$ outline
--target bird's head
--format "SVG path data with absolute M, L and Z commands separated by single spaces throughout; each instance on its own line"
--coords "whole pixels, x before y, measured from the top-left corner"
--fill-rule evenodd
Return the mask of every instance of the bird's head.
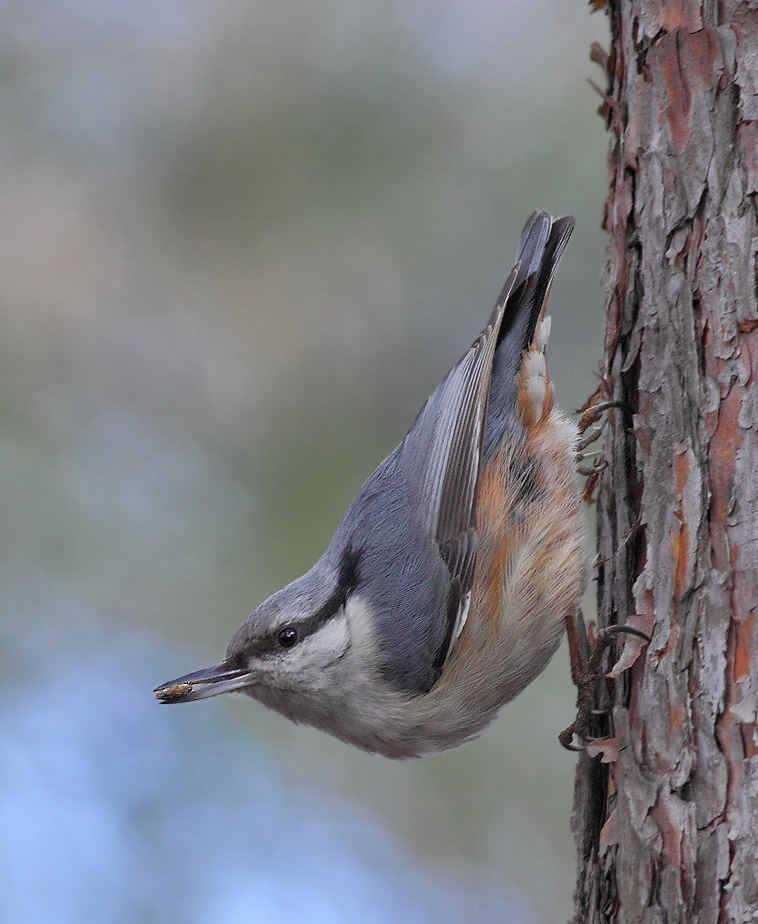
M 335 567 L 323 559 L 310 571 L 263 602 L 246 620 L 230 641 L 224 658 L 219 664 L 194 672 L 162 685 L 154 691 L 163 703 L 188 702 L 230 692 L 241 692 L 281 709 L 281 703 L 287 701 L 289 705 L 284 711 L 291 712 L 297 701 L 317 695 L 333 682 L 340 672 L 351 645 L 364 637 L 365 608 L 358 594 L 357 556 L 349 551 L 343 554 Z M 293 716 L 304 722 L 308 718 Z

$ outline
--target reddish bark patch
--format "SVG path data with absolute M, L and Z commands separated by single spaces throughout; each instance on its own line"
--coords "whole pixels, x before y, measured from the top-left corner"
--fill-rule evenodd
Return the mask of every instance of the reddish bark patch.
M 744 620 L 736 623 L 734 660 L 733 665 L 733 677 L 735 681 L 750 674 L 751 668 L 751 656 L 752 634 L 755 618 L 755 613 L 751 611 Z
M 695 32 L 703 28 L 703 21 L 699 10 L 685 0 L 670 0 L 665 4 L 664 23 L 665 31 L 682 30 L 689 32 Z
M 676 516 L 680 523 L 680 532 L 672 534 L 672 550 L 675 567 L 675 573 L 674 592 L 676 600 L 680 600 L 687 591 L 690 585 L 689 550 L 689 530 L 686 513 L 683 502 L 683 495 L 689 475 L 689 453 L 684 452 L 674 455 L 674 468 L 676 488 L 679 504 Z
M 693 97 L 710 89 L 713 79 L 713 72 L 718 50 L 709 30 L 702 29 L 692 34 L 677 28 L 662 39 L 660 45 L 667 96 L 666 114 L 670 127 L 673 152 L 679 157 L 691 142 L 690 117 Z

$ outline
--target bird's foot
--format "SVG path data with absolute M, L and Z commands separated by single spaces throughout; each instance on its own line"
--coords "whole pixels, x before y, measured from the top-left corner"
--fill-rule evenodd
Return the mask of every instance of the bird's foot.
M 601 438 L 608 421 L 607 413 L 610 409 L 627 407 L 622 401 L 600 399 L 605 392 L 602 385 L 580 410 L 580 417 L 577 425 L 580 437 L 576 450 L 577 473 L 587 479 L 582 497 L 586 504 L 592 504 L 594 494 L 600 474 L 607 468 L 608 463 L 603 455 L 602 450 L 588 453 L 584 450 Z
M 630 626 L 612 625 L 599 630 L 590 644 L 583 629 L 577 633 L 575 624 L 574 630 L 569 632 L 569 642 L 571 651 L 572 677 L 577 688 L 577 715 L 573 723 L 559 734 L 559 741 L 564 748 L 574 751 L 582 751 L 589 741 L 601 739 L 608 736 L 593 734 L 598 723 L 598 718 L 608 714 L 608 709 L 597 709 L 599 682 L 607 676 L 602 667 L 605 652 L 616 635 L 625 634 L 636 636 L 649 644 L 650 638 L 640 630 Z M 582 741 L 580 745 L 574 744 L 575 739 Z M 584 626 L 580 613 L 578 618 Z

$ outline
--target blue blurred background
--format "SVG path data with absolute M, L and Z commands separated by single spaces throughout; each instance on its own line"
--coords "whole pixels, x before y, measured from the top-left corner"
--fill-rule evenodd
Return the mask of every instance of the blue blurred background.
M 311 566 L 362 480 L 403 435 L 425 398 L 482 327 L 513 259 L 521 224 L 535 207 L 577 216 L 578 226 L 554 289 L 550 365 L 563 406 L 573 410 L 592 389 L 601 345 L 605 138 L 590 77 L 589 45 L 605 38 L 605 20 L 566 0 L 510 0 L 465 5 L 461 0 L 294 0 L 278 4 L 248 0 L 6 0 L 0 42 L 0 375 L 1 535 L 0 688 L 0 920 L 35 922 L 461 922 L 550 922 L 570 917 L 575 861 L 569 826 L 574 760 L 555 740 L 574 712 L 565 651 L 477 742 L 439 757 L 399 764 L 368 756 L 233 697 L 167 709 L 153 702 L 155 684 L 219 659 L 231 634 L 261 599 Z

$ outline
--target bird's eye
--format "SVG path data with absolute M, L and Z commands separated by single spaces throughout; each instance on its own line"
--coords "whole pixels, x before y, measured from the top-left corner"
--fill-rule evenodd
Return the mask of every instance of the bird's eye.
M 297 629 L 291 626 L 287 626 L 279 631 L 277 638 L 281 647 L 288 649 L 294 646 L 298 640 L 298 634 Z

